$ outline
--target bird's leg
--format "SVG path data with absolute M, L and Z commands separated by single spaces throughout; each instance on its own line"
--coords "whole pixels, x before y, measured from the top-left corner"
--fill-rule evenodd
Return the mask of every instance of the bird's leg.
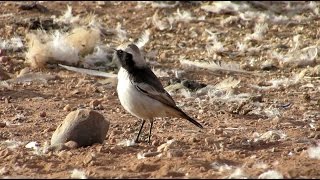
M 153 124 L 153 120 L 154 119 L 150 120 L 150 126 L 149 133 L 148 142 L 150 145 L 151 140 L 150 142 L 151 138 L 151 136 Z
M 142 123 L 140 129 L 136 138 L 135 143 L 139 143 L 139 137 L 143 128 L 144 124 L 145 124 L 145 120 L 142 119 Z

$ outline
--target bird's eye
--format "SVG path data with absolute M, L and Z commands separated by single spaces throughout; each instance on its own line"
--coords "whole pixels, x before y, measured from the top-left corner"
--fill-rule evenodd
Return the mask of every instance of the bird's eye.
M 119 54 L 123 54 L 123 51 L 122 50 L 118 50 L 118 52 Z

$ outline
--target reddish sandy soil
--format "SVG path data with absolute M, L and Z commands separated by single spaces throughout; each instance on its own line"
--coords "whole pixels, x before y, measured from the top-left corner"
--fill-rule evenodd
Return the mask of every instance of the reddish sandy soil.
M 185 74 L 182 78 L 213 85 L 228 77 L 233 77 L 242 81 L 236 92 L 249 93 L 262 98 L 257 100 L 252 99 L 242 105 L 236 102 L 215 102 L 203 101 L 200 108 L 195 98 L 186 98 L 177 92 L 173 97 L 183 110 L 203 124 L 205 128 L 201 131 L 183 119 L 164 118 L 155 120 L 151 146 L 145 142 L 129 147 L 116 144 L 126 139 L 134 138 L 140 124 L 139 120 L 126 112 L 120 104 L 114 85 L 98 83 L 102 78 L 79 74 L 58 67 L 36 70 L 60 77 L 47 83 L 36 82 L 15 84 L 12 89 L 1 88 L 0 93 L 0 147 L 0 177 L 51 178 L 70 178 L 74 168 L 83 171 L 88 178 L 225 178 L 234 172 L 236 168 L 241 168 L 245 177 L 256 178 L 262 173 L 268 170 L 276 170 L 286 178 L 320 178 L 319 160 L 309 158 L 307 149 L 315 144 L 320 137 L 320 108 L 319 78 L 305 78 L 297 84 L 292 86 L 262 91 L 250 88 L 249 84 L 258 84 L 274 78 L 289 77 L 305 68 L 282 68 L 271 71 L 264 71 L 258 68 L 252 70 L 256 75 L 234 74 L 195 69 Z M 205 52 L 206 41 L 201 36 L 193 38 L 189 32 L 190 28 L 196 28 L 200 35 L 209 27 L 225 31 L 225 36 L 221 36 L 229 50 L 236 49 L 235 43 L 246 34 L 251 33 L 253 28 L 244 26 L 240 28 L 235 24 L 222 27 L 218 21 L 230 15 L 212 15 L 200 9 L 200 4 L 182 3 L 174 8 L 158 9 L 161 16 L 176 12 L 177 8 L 190 11 L 196 18 L 206 14 L 206 21 L 202 22 L 179 23 L 171 30 L 160 31 L 153 28 L 151 41 L 145 46 L 145 51 L 157 50 L 156 61 L 160 63 L 154 68 L 163 69 L 184 69 L 178 61 L 180 56 L 185 56 L 189 59 L 202 59 L 207 56 Z M 70 111 L 63 109 L 67 104 L 74 110 L 80 108 L 92 109 L 90 102 L 94 100 L 101 100 L 101 108 L 95 109 L 111 122 L 110 129 L 103 144 L 96 144 L 92 146 L 37 155 L 32 149 L 24 148 L 27 143 L 35 140 L 42 147 L 49 141 L 54 131 Z M 122 23 L 123 29 L 127 30 L 129 37 L 134 39 L 139 37 L 145 28 L 152 28 L 151 18 L 157 9 L 150 6 L 136 10 L 137 2 L 107 3 L 100 5 L 96 2 L 72 2 L 73 13 L 83 16 L 93 11 L 108 28 L 115 28 L 118 22 Z M 13 16 L 0 16 L 0 36 L 5 39 L 17 34 L 24 39 L 31 18 L 47 19 L 54 15 L 59 16 L 66 11 L 67 2 L 45 2 L 41 3 L 50 11 L 43 13 L 36 8 L 29 10 L 20 10 L 19 3 L 1 2 L 0 10 L 2 14 L 13 13 Z M 319 20 L 315 19 L 311 23 L 287 25 L 276 25 L 269 30 L 261 43 L 288 44 L 288 39 L 299 33 L 304 33 L 303 37 L 311 40 L 318 37 Z M 16 62 L 15 64 L 1 62 L 4 70 L 14 76 L 28 64 L 23 63 L 25 59 L 24 50 L 16 52 L 5 52 L 10 60 Z M 155 156 L 138 159 L 139 153 L 156 151 L 159 146 L 171 139 L 175 140 L 175 152 L 165 153 L 160 157 Z M 275 108 L 282 114 L 277 118 L 271 118 L 266 116 L 248 113 L 254 101 L 263 102 L 263 108 Z M 271 130 L 284 133 L 286 137 L 277 137 L 254 142 L 254 135 L 266 133 Z M 232 57 L 224 54 L 221 59 L 242 64 L 249 60 L 244 56 Z M 7 143 L 10 139 L 23 143 L 16 148 L 10 149 Z M 215 168 L 214 163 L 227 164 L 231 169 L 221 170 Z M 168 85 L 170 78 L 161 78 L 163 84 Z M 148 126 L 146 126 L 142 137 L 147 139 Z M 313 88 L 303 87 L 307 83 L 314 84 Z M 306 40 L 303 45 L 316 44 Z M 174 73 L 169 73 L 170 77 L 174 77 Z M 188 51 L 181 47 L 189 47 Z M 316 127 L 310 126 L 311 121 Z

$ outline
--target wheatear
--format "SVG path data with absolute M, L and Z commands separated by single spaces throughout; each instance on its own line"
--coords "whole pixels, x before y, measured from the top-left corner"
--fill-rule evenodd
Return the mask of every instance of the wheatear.
M 138 47 L 134 44 L 129 44 L 125 50 L 116 50 L 116 56 L 120 63 L 121 67 L 118 73 L 118 80 L 117 91 L 120 102 L 123 107 L 130 113 L 138 118 L 142 119 L 142 123 L 138 134 L 134 142 L 139 142 L 139 137 L 145 123 L 145 119 L 150 121 L 149 137 L 148 142 L 150 143 L 151 134 L 153 123 L 153 119 L 156 117 L 177 117 L 186 119 L 192 123 L 200 128 L 203 128 L 203 126 L 195 120 L 190 117 L 185 113 L 177 106 L 172 98 L 164 88 L 160 81 L 152 71 L 147 65 L 146 62 L 142 56 Z

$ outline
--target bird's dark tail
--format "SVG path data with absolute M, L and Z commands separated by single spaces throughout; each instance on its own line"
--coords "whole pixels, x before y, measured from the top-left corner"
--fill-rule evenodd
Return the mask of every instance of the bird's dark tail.
M 203 129 L 203 126 L 198 122 L 189 116 L 184 112 L 180 109 L 178 107 L 177 109 L 180 113 L 180 117 L 183 118 L 187 119 L 187 120 L 195 125 L 200 128 Z

